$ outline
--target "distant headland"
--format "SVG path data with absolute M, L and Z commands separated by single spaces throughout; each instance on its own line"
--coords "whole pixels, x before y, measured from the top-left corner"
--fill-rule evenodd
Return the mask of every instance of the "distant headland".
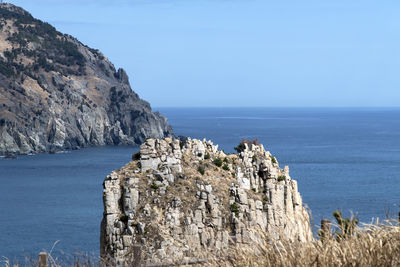
M 172 135 L 172 129 L 168 124 L 167 119 L 159 113 L 152 111 L 149 103 L 141 99 L 131 88 L 127 74 L 123 69 L 116 70 L 114 66 L 100 51 L 90 48 L 71 36 L 59 32 L 51 25 L 34 18 L 24 9 L 8 3 L 0 3 L 0 155 L 26 154 L 55 151 L 101 145 L 139 145 L 148 137 L 161 138 Z

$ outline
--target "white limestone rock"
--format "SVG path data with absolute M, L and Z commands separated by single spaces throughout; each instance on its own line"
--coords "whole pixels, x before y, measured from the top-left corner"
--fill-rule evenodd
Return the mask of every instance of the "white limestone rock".
M 171 261 L 179 258 L 196 256 L 199 250 L 214 251 L 227 248 L 233 241 L 251 246 L 265 242 L 259 232 L 263 232 L 271 238 L 278 238 L 282 235 L 292 240 L 304 241 L 312 239 L 308 215 L 297 188 L 297 182 L 289 177 L 289 168 L 280 169 L 278 163 L 273 163 L 269 152 L 261 145 L 246 146 L 242 152 L 236 155 L 225 155 L 212 141 L 189 139 L 184 143 L 170 138 L 161 140 L 149 139 L 141 146 L 139 162 L 132 162 L 120 170 L 109 175 L 104 182 L 103 200 L 104 204 L 104 216 L 101 228 L 101 256 L 111 258 L 121 264 L 132 260 L 132 245 L 139 245 L 143 247 L 143 257 L 150 262 Z M 215 166 L 211 160 L 223 156 L 229 158 L 235 173 L 234 177 L 230 170 L 224 170 Z M 203 166 L 210 171 L 202 176 L 197 170 L 198 166 Z M 203 159 L 206 154 L 210 154 L 210 159 Z

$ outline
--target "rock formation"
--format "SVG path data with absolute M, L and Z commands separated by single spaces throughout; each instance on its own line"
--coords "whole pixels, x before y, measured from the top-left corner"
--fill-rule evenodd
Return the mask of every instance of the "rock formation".
M 71 36 L 62 34 L 50 25 L 34 18 L 26 11 L 11 4 L 4 3 L 0 5 L 0 155 L 9 154 L 23 154 L 44 152 L 98 145 L 133 145 L 142 143 L 147 137 L 162 138 L 170 135 L 172 131 L 165 118 L 157 112 L 153 113 L 149 104 L 141 99 L 131 89 L 128 77 L 123 69 L 116 70 L 113 65 L 100 51 L 87 47 Z
M 253 145 L 241 144 L 240 153 L 227 155 L 210 141 L 190 139 L 183 141 L 166 138 L 162 140 L 148 139 L 140 148 L 140 152 L 133 156 L 133 160 L 120 170 L 114 171 L 105 179 L 103 192 L 104 214 L 101 226 L 101 257 L 114 259 L 120 265 L 134 261 L 133 245 L 142 246 L 144 260 L 151 262 L 166 262 L 198 256 L 201 251 L 216 251 L 226 248 L 232 243 L 245 244 L 261 244 L 265 241 L 263 233 L 267 234 L 269 238 L 279 238 L 283 235 L 292 240 L 304 241 L 312 239 L 308 214 L 302 204 L 302 200 L 297 188 L 297 182 L 289 177 L 289 168 L 280 169 L 277 160 L 261 145 Z

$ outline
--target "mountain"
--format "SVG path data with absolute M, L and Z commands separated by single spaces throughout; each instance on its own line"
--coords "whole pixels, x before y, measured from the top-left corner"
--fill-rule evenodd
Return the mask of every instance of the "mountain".
M 71 36 L 59 32 L 51 25 L 34 18 L 26 11 L 12 4 L 2 3 L 0 7 L 0 155 L 48 152 L 66 149 L 76 149 L 89 146 L 106 145 L 139 145 L 148 137 L 161 138 L 172 135 L 172 129 L 168 124 L 167 119 L 157 112 L 152 111 L 149 103 L 141 99 L 131 88 L 127 74 L 123 69 L 116 70 L 113 64 L 98 50 L 90 48 Z

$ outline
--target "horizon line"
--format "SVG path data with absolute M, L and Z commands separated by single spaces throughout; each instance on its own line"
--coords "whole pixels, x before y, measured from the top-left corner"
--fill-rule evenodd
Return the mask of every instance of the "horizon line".
M 400 109 L 400 106 L 152 106 L 152 109 L 163 108 L 290 108 L 294 108 L 325 109 Z

